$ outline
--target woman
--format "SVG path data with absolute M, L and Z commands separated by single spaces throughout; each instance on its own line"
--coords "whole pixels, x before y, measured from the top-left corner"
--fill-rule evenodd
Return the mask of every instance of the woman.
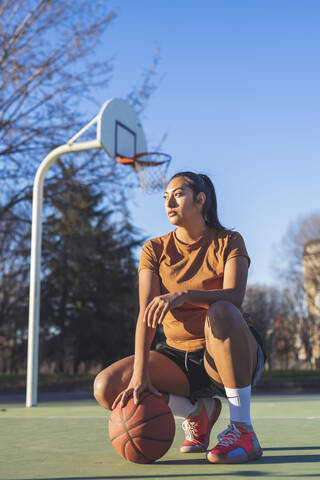
M 94 394 L 98 402 L 107 409 L 113 409 L 120 401 L 123 406 L 131 395 L 137 404 L 141 392 L 147 390 L 164 397 L 175 415 L 184 416 L 183 428 L 187 437 L 179 449 L 183 453 L 207 451 L 211 430 L 221 411 L 221 402 L 215 395 L 226 396 L 230 412 L 230 426 L 218 436 L 218 444 L 207 453 L 207 459 L 213 463 L 238 463 L 258 458 L 263 454 L 251 424 L 250 413 L 251 385 L 256 382 L 263 368 L 264 354 L 253 333 L 240 312 L 240 307 L 245 293 L 248 269 L 250 262 L 243 239 L 239 233 L 224 229 L 218 220 L 215 190 L 210 179 L 205 175 L 182 171 L 172 177 L 164 194 L 166 210 L 170 223 L 177 228 L 166 235 L 150 240 L 143 246 L 139 268 L 139 292 L 140 310 L 137 322 L 135 341 L 135 355 L 118 361 L 101 372 L 95 380 Z M 162 324 L 167 342 L 150 351 L 157 326 Z

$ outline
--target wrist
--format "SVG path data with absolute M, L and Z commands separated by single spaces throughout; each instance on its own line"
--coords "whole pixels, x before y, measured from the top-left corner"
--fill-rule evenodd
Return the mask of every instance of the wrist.
M 142 382 L 143 384 L 143 380 L 146 376 L 146 373 L 142 371 L 140 371 L 134 370 L 132 374 L 131 381 L 132 382 L 141 384 Z
M 141 378 L 146 376 L 147 374 L 148 376 L 148 367 L 147 363 L 149 362 L 145 361 L 147 362 L 134 364 L 132 376 L 137 378 Z

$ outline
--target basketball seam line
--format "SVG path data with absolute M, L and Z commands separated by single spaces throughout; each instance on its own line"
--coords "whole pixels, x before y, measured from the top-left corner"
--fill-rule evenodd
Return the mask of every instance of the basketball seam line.
M 129 427 L 130 429 L 131 430 L 138 426 L 145 424 L 151 420 L 158 418 L 162 416 L 170 414 L 170 412 L 163 412 L 163 413 L 156 415 L 145 420 L 140 421 L 132 426 Z M 118 425 L 122 425 L 125 427 L 125 431 L 128 432 L 130 432 L 129 431 L 125 425 L 126 420 L 122 420 L 122 422 L 115 422 L 110 419 L 110 423 L 116 424 Z M 111 441 L 115 440 L 116 439 L 125 433 L 123 431 L 114 437 L 112 437 Z M 121 409 L 121 415 L 123 418 L 123 414 Z
M 126 431 L 128 437 L 126 441 L 124 442 L 122 452 L 123 450 L 123 455 L 126 460 L 127 458 L 125 452 L 126 445 L 130 440 L 131 444 L 136 451 L 137 453 L 141 454 L 144 458 L 150 462 L 153 461 L 150 459 L 141 452 L 137 447 L 132 440 L 131 436 L 127 428 L 125 423 L 123 423 L 123 425 Z M 121 416 L 123 421 L 124 421 L 124 417 L 122 407 L 121 409 Z
M 130 416 L 125 419 L 125 421 L 131 420 L 130 419 L 135 413 L 137 409 L 138 408 L 140 403 L 138 403 L 137 405 L 136 403 L 134 410 L 132 411 Z M 147 398 L 153 394 L 149 392 L 145 392 L 147 395 L 144 396 L 144 399 Z M 123 411 L 123 407 L 121 407 L 121 412 Z M 143 391 L 142 393 L 144 393 Z
M 131 436 L 132 439 L 139 438 L 155 441 L 153 442 L 171 442 L 171 439 L 160 439 L 152 437 L 150 437 L 143 435 L 134 435 L 136 436 Z

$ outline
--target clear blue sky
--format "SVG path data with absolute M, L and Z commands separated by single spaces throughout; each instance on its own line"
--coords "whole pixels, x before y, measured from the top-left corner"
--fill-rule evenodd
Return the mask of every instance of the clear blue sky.
M 174 157 L 168 176 L 184 168 L 209 174 L 216 186 L 220 220 L 226 226 L 240 231 L 244 237 L 252 260 L 248 283 L 274 283 L 274 274 L 271 267 L 275 260 L 274 251 L 280 244 L 290 222 L 319 209 L 320 155 L 320 2 L 316 0 L 270 0 L 266 1 L 228 0 L 160 0 L 120 0 L 109 2 L 111 6 L 119 5 L 119 17 L 105 36 L 100 54 L 116 54 L 114 76 L 101 101 L 111 97 L 124 97 L 151 61 L 154 48 L 160 46 L 162 59 L 159 70 L 164 79 L 143 117 L 143 125 L 151 146 L 157 144 L 163 133 L 169 132 L 163 149 Z M 147 237 L 155 237 L 172 229 L 164 213 L 162 195 L 145 196 L 136 191 L 133 195 L 132 215 L 135 224 L 144 230 Z

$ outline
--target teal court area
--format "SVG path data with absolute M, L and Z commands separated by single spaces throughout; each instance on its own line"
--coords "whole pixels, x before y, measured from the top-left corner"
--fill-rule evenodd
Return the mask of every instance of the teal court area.
M 177 430 L 174 443 L 166 455 L 154 464 L 142 465 L 130 463 L 120 457 L 113 449 L 106 433 L 106 412 L 92 400 L 41 403 L 35 408 L 26 408 L 20 404 L 0 404 L 0 480 L 46 479 L 67 480 L 152 479 L 204 479 L 210 478 L 225 479 L 246 478 L 295 479 L 320 478 L 320 395 L 257 395 L 253 397 L 252 414 L 255 428 L 264 451 L 263 458 L 246 464 L 232 465 L 215 465 L 207 463 L 203 454 L 189 455 L 180 454 L 179 446 L 183 439 L 183 433 L 180 427 L 181 419 L 176 418 Z M 215 443 L 217 434 L 228 425 L 228 409 L 224 401 L 221 416 L 212 432 L 210 446 Z

